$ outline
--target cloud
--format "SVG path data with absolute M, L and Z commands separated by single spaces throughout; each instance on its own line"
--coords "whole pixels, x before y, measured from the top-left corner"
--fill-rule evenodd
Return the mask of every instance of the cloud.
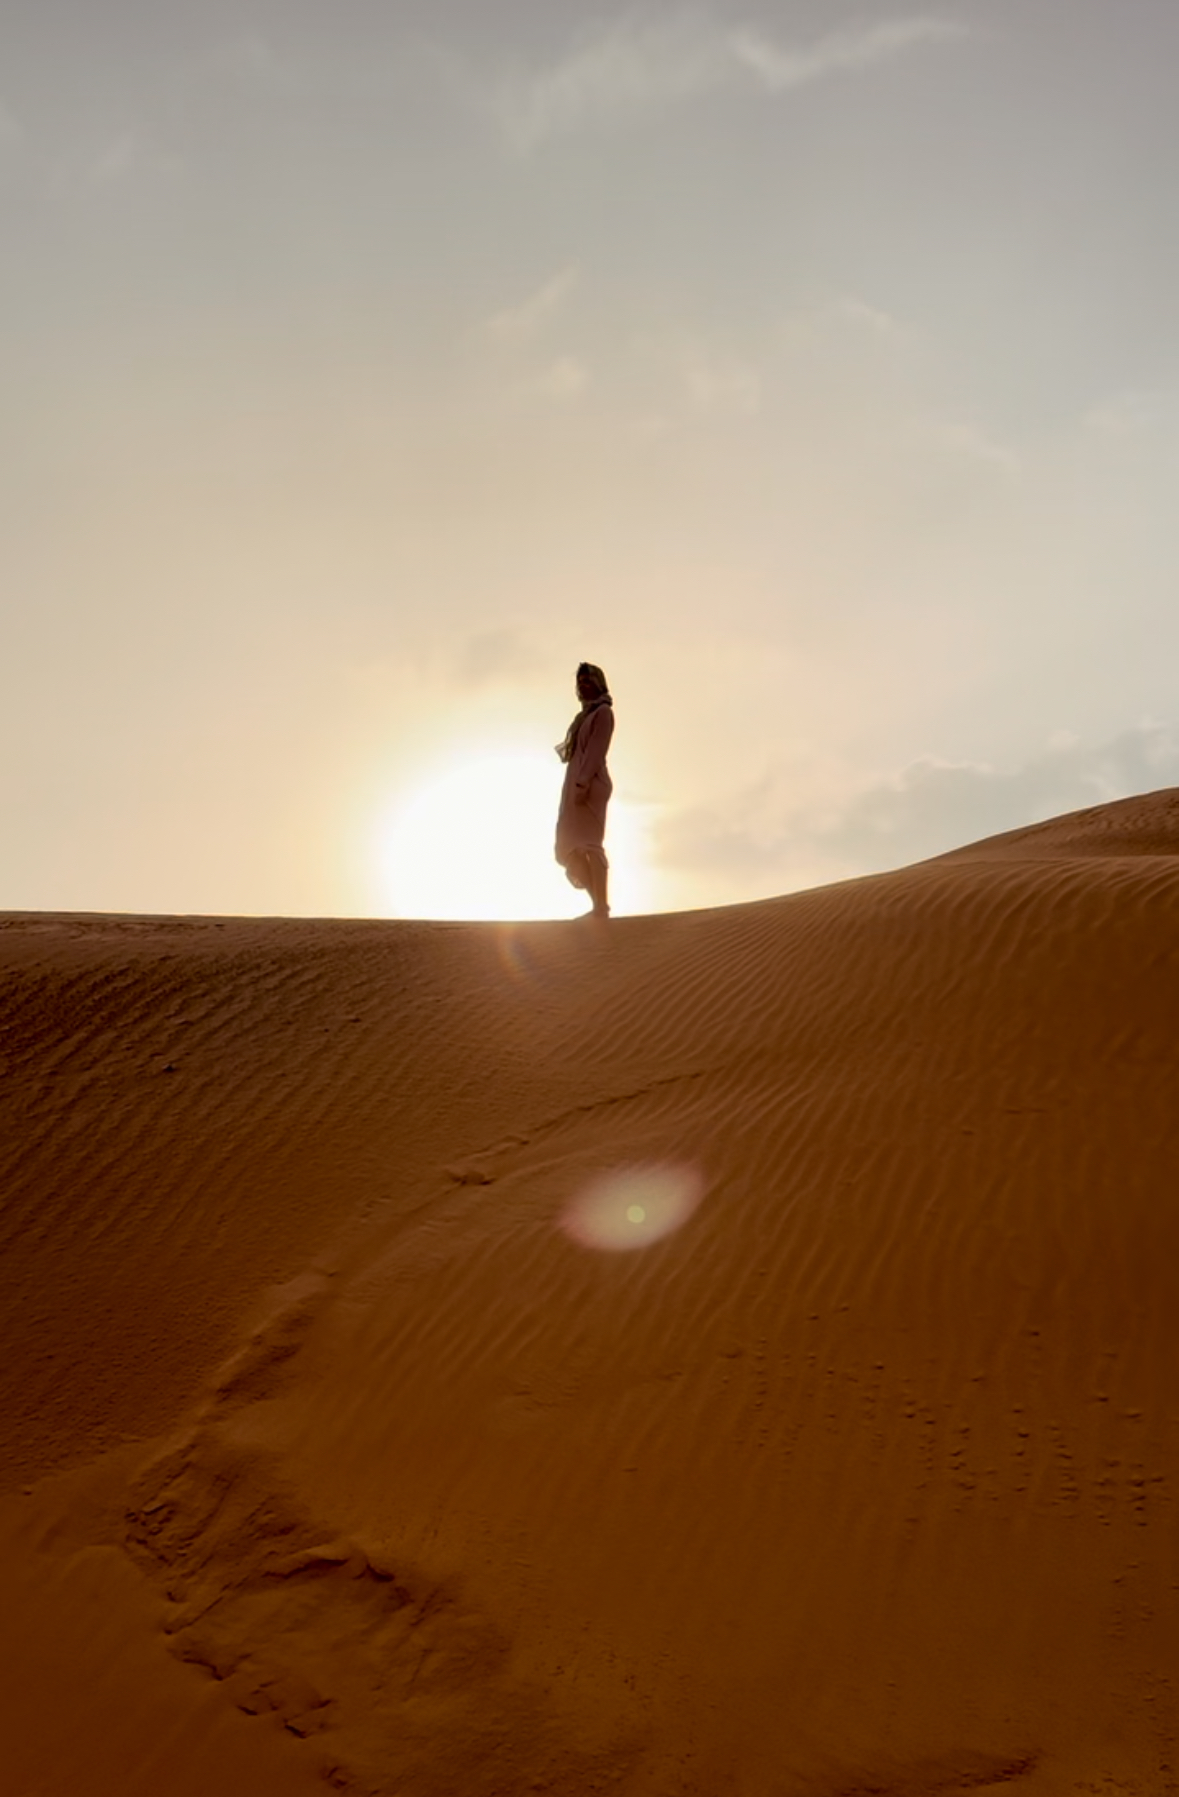
M 174 176 L 182 166 L 177 157 L 146 142 L 129 129 L 111 139 L 81 170 L 80 178 L 83 185 L 92 190 L 116 188 L 131 180 L 154 180 Z
M 530 352 L 537 338 L 542 337 L 551 320 L 558 315 L 579 279 L 576 267 L 568 264 L 523 300 L 494 314 L 481 328 L 482 336 L 503 351 L 514 352 L 509 359 L 519 370 L 521 364 L 532 364 L 515 390 L 559 404 L 566 404 L 579 398 L 589 384 L 589 371 L 580 359 L 568 352 L 555 356 L 539 369 Z
M 0 149 L 13 147 L 22 142 L 25 136 L 24 129 L 17 116 L 0 100 Z
M 291 61 L 281 53 L 272 40 L 257 32 L 248 32 L 222 45 L 218 59 L 220 66 L 230 78 L 248 88 L 278 95 L 292 95 L 302 86 L 301 76 Z
M 759 369 L 746 359 L 724 346 L 687 331 L 670 331 L 665 338 L 650 345 L 650 352 L 657 367 L 670 374 L 679 395 L 693 411 L 704 414 L 725 413 L 749 416 L 760 408 L 762 397 L 762 377 Z
M 499 342 L 524 342 L 533 338 L 560 308 L 577 283 L 578 273 L 574 266 L 566 266 L 523 301 L 496 314 L 486 322 L 486 335 Z
M 496 108 L 508 136 L 519 149 L 529 149 L 549 138 L 600 122 L 616 120 L 695 96 L 723 79 L 730 60 L 723 37 L 684 19 L 652 22 L 623 19 L 585 33 L 565 57 L 547 67 L 524 69 L 502 83 Z
M 922 434 L 932 446 L 953 456 L 964 457 L 976 463 L 1010 474 L 1019 473 L 1022 467 L 1021 458 L 1011 449 L 971 423 L 932 419 L 925 424 Z
M 835 302 L 834 311 L 839 318 L 850 325 L 861 328 L 878 337 L 892 337 L 899 329 L 897 321 L 891 314 L 853 295 L 844 295 Z
M 678 105 L 720 88 L 750 84 L 772 95 L 878 64 L 920 47 L 949 42 L 966 35 L 964 25 L 931 16 L 914 16 L 843 28 L 804 46 L 781 45 L 752 26 L 727 30 L 705 16 L 686 13 L 660 20 L 630 16 L 584 31 L 564 56 L 546 66 L 519 67 L 500 81 L 493 104 L 503 130 L 515 147 L 526 152 L 548 139 L 598 125 L 614 124 Z
M 1113 394 L 1085 413 L 1082 419 L 1082 427 L 1086 432 L 1110 438 L 1126 438 L 1136 436 L 1149 428 L 1157 422 L 1162 413 L 1161 394 L 1136 390 L 1123 390 Z
M 580 397 L 589 382 L 589 371 L 574 357 L 564 356 L 556 359 L 545 371 L 539 384 L 543 396 L 557 403 L 567 403 Z
M 799 49 L 780 47 L 753 29 L 739 29 L 730 39 L 734 54 L 769 92 L 779 93 L 818 81 L 832 75 L 872 66 L 919 46 L 953 41 L 967 34 L 964 26 L 951 20 L 918 16 L 847 28 L 827 34 L 809 47 Z
M 678 363 L 691 403 L 699 410 L 712 412 L 719 410 L 750 414 L 759 408 L 761 397 L 761 379 L 756 369 L 739 357 L 705 344 L 686 345 Z
M 984 765 L 944 763 L 929 759 L 916 763 L 893 780 L 867 789 L 853 800 L 835 826 L 823 834 L 826 845 L 840 857 L 881 866 L 898 866 L 1066 812 L 1179 782 L 1179 733 L 1157 725 L 1142 725 L 1095 747 L 1079 743 L 1061 744 L 1007 772 Z
M 1044 752 L 1005 772 L 987 765 L 922 759 L 889 779 L 874 782 L 838 801 L 800 799 L 785 793 L 781 782 L 769 776 L 734 796 L 726 809 L 682 811 L 665 818 L 656 836 L 659 859 L 669 867 L 713 875 L 737 887 L 758 884 L 762 892 L 904 866 L 1010 830 L 1099 803 L 1179 783 L 1179 730 L 1143 723 L 1095 747 L 1061 736 Z

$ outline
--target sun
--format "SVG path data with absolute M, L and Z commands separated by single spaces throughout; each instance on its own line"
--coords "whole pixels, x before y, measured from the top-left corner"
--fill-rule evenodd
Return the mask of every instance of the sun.
M 563 771 L 555 756 L 546 757 L 533 751 L 502 751 L 456 760 L 432 772 L 414 792 L 387 814 L 379 829 L 377 848 L 384 897 L 395 915 L 413 918 L 516 921 L 574 917 L 586 910 L 586 897 L 570 888 L 553 856 L 553 839 Z M 614 909 L 634 909 L 636 819 L 614 799 L 608 817 L 607 848 L 612 858 Z

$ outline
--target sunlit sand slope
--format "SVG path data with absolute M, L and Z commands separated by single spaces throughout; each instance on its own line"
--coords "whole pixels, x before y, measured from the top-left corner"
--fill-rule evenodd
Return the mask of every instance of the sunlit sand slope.
M 8 917 L 0 931 L 4 975 L 0 1355 L 6 1493 L 0 1504 L 0 1709 L 14 1797 L 347 1791 L 405 1797 L 615 1791 L 635 1797 L 840 1797 L 980 1790 L 1154 1796 L 1179 1787 L 1179 797 L 1162 793 L 1058 820 L 899 873 L 734 909 L 583 927 Z

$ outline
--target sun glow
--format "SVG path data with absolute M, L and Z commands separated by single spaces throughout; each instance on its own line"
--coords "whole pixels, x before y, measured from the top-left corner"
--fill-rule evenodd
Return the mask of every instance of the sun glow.
M 492 753 L 455 761 L 433 772 L 409 798 L 384 817 L 377 843 L 383 889 L 395 916 L 475 920 L 531 920 L 576 917 L 587 909 L 587 897 L 569 887 L 552 854 L 562 769 L 556 757 L 521 751 Z M 611 861 L 611 904 L 616 911 L 640 909 L 638 886 L 642 884 L 640 816 L 614 798 L 608 815 L 607 848 Z

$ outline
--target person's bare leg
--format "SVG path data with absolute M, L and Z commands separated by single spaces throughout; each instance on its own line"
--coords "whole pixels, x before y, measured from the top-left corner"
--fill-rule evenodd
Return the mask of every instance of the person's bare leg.
M 600 917 L 609 917 L 609 908 L 607 896 L 608 882 L 608 868 L 604 858 L 593 854 L 587 854 L 586 858 L 589 876 L 588 886 L 593 906 L 593 914 Z

